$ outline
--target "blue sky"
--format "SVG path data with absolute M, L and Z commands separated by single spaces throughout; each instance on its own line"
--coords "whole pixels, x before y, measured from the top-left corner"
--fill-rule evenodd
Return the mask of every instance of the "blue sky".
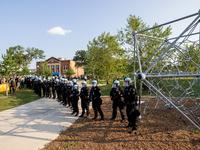
M 151 26 L 156 22 L 160 24 L 198 12 L 200 8 L 200 0 L 0 0 L 0 16 L 1 20 L 0 27 L 0 50 L 1 54 L 5 54 L 7 49 L 12 46 L 20 45 L 24 47 L 35 47 L 44 50 L 47 59 L 52 56 L 57 57 L 64 57 L 67 59 L 73 59 L 74 55 L 77 50 L 86 50 L 88 42 L 92 40 L 93 38 L 98 36 L 103 32 L 109 32 L 113 35 L 117 34 L 117 29 L 124 28 L 127 23 L 126 19 L 130 14 L 140 16 L 144 22 Z M 192 18 L 180 22 L 172 24 L 173 31 L 173 36 L 177 36 L 191 21 Z M 29 68 L 34 70 L 36 61 L 33 61 Z M 55 31 L 64 35 L 54 34 L 50 33 L 55 33 L 53 29 L 58 29 Z

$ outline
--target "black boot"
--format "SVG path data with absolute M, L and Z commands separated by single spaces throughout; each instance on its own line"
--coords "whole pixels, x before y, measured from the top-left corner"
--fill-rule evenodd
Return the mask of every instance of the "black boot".
M 132 130 L 128 132 L 131 134 L 135 133 L 136 135 L 137 130 L 136 129 L 132 129 Z

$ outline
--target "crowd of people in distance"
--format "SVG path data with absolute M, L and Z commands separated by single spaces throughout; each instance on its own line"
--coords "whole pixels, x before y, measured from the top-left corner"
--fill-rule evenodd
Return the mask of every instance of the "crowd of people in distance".
M 41 97 L 51 98 L 55 99 L 59 102 L 65 106 L 70 108 L 72 111 L 72 115 L 79 116 L 79 111 L 78 102 L 80 97 L 81 101 L 82 114 L 78 117 L 84 117 L 86 112 L 86 118 L 90 118 L 89 105 L 92 101 L 92 107 L 94 112 L 94 116 L 91 120 L 96 120 L 99 113 L 101 118 L 100 120 L 102 121 L 104 120 L 104 116 L 103 112 L 101 108 L 102 103 L 101 94 L 101 90 L 96 80 L 93 80 L 91 84 L 92 87 L 89 89 L 86 81 L 81 81 L 81 87 L 78 87 L 77 83 L 77 79 L 73 79 L 69 82 L 66 77 L 60 77 L 56 76 L 48 77 L 46 80 L 45 76 L 41 77 L 28 75 L 11 77 L 9 81 L 10 85 L 10 93 L 12 88 L 14 93 L 14 83 L 18 88 L 23 89 L 24 87 L 24 83 L 26 84 L 26 88 L 32 89 L 33 91 Z M 110 97 L 112 101 L 112 115 L 111 120 L 115 120 L 117 113 L 117 108 L 119 108 L 122 120 L 120 121 L 123 123 L 125 122 L 125 118 L 124 109 L 126 106 L 126 114 L 129 124 L 125 127 L 132 127 L 131 131 L 128 133 L 135 133 L 137 130 L 136 122 L 138 117 L 140 113 L 137 106 L 137 92 L 135 88 L 132 84 L 131 78 L 125 78 L 124 83 L 125 89 L 121 88 L 119 80 L 114 80 L 112 88 L 110 92 Z

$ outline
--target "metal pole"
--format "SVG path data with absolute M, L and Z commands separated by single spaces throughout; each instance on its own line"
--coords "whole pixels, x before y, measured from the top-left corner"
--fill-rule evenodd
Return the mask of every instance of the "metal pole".
M 197 55 L 198 59 L 198 66 L 200 65 L 199 60 L 200 54 L 199 56 L 200 46 L 200 18 L 198 22 L 199 24 L 199 40 L 198 53 L 198 57 Z M 200 77 L 198 77 L 199 85 L 199 92 L 200 90 Z M 200 69 L 198 68 L 198 73 L 200 73 Z
M 186 115 L 172 102 L 166 97 L 156 88 L 147 80 L 145 79 L 146 82 L 157 92 L 166 100 L 175 108 L 185 117 L 196 127 L 197 127 L 198 130 L 200 130 L 200 127 L 196 124 Z
M 134 75 L 133 73 L 134 79 L 134 84 L 136 89 L 137 89 L 136 84 L 135 69 L 135 48 L 136 44 L 134 39 L 134 66 L 133 71 Z
M 161 78 L 159 77 L 164 78 L 178 77 L 199 77 L 200 75 L 200 74 L 183 74 L 179 75 L 175 74 L 171 74 L 167 75 L 146 75 L 146 78 Z
M 154 55 L 158 50 L 160 50 L 161 47 L 164 46 L 165 42 L 163 42 L 151 55 L 145 62 L 146 63 L 142 63 L 144 64 L 140 67 L 143 67 Z M 135 71 L 138 72 L 138 71 L 139 70 Z
M 190 27 L 190 26 L 194 24 L 199 17 L 198 15 L 191 24 L 179 35 L 177 39 L 175 39 L 172 43 L 160 56 L 146 71 L 145 72 L 146 75 L 150 69 L 158 62 L 158 59 L 159 61 L 161 57 L 162 58 L 165 53 L 169 51 L 172 47 L 179 39 Z
M 134 40 L 137 53 L 138 62 L 140 73 L 142 73 L 142 70 L 140 60 L 139 51 L 136 41 L 136 34 L 134 34 Z
M 191 34 L 190 33 L 190 37 L 192 35 L 200 34 L 200 32 L 195 33 Z M 172 40 L 178 38 L 176 37 L 172 38 L 168 39 L 168 40 Z M 187 36 L 189 35 L 184 35 L 184 36 L 179 37 L 182 38 Z
M 138 34 L 136 35 L 147 37 L 156 39 L 163 40 L 167 40 L 165 38 L 161 38 L 152 36 L 150 36 L 143 34 Z
M 195 16 L 199 14 L 199 12 L 188 16 L 177 19 L 163 24 L 150 28 L 137 32 L 137 33 L 141 33 L 149 30 L 163 26 L 169 24 L 182 20 L 187 18 Z

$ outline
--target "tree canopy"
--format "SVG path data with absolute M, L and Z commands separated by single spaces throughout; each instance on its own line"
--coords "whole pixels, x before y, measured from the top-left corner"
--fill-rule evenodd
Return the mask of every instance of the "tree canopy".
M 129 73 L 133 72 L 133 68 L 134 58 L 133 54 L 134 46 L 133 47 L 134 39 L 132 33 L 134 31 L 141 31 L 150 28 L 150 26 L 145 23 L 140 17 L 136 17 L 135 15 L 129 15 L 129 16 L 127 19 L 127 23 L 128 23 L 125 28 L 121 28 L 118 32 L 117 36 L 121 44 L 125 47 L 127 55 L 127 68 Z M 155 42 L 153 38 L 152 38 L 147 39 L 149 40 L 145 39 L 146 44 L 145 45 L 140 43 L 138 43 L 138 46 L 141 64 L 143 64 L 149 57 L 154 51 L 152 51 L 158 48 L 161 41 L 157 40 L 157 42 Z M 161 27 L 155 28 L 151 30 L 146 31 L 141 34 L 144 34 L 150 36 L 161 38 L 167 38 L 172 32 L 171 33 L 172 28 L 169 26 L 164 29 L 165 28 Z M 153 26 L 153 27 L 158 25 L 156 22 Z M 136 63 L 136 70 L 138 69 L 137 62 Z M 155 55 L 158 55 L 162 52 L 159 52 Z M 143 66 L 144 68 L 146 67 L 144 66 Z
M 70 67 L 69 68 L 66 72 L 67 75 L 70 76 L 75 74 L 74 70 Z
M 113 36 L 108 33 L 103 32 L 97 39 L 95 38 L 91 41 L 89 41 L 89 43 L 87 46 L 88 50 L 87 51 L 87 57 L 86 62 L 87 60 L 87 65 L 86 69 L 93 73 L 93 76 L 101 77 L 106 79 L 107 83 L 109 83 L 109 80 L 113 74 L 117 74 L 119 72 L 117 72 L 119 68 L 122 61 L 123 61 L 122 58 L 124 54 L 124 50 L 121 47 L 116 37 L 117 36 Z
M 30 75 L 30 71 L 29 71 L 28 67 L 24 67 L 21 72 L 21 75 Z
M 82 66 L 86 65 L 86 51 L 84 50 L 78 50 L 78 52 L 77 50 L 73 59 L 74 62 L 75 60 L 75 66 L 78 67 L 84 67 Z
M 37 68 L 37 72 L 36 73 L 40 76 L 46 75 L 45 76 L 47 77 L 51 75 L 51 72 L 49 68 L 48 69 L 48 65 L 46 61 L 44 62 L 40 65 L 41 66 Z
M 4 60 L 0 62 L 0 74 L 4 76 L 5 76 L 6 79 L 8 80 L 8 79 L 11 74 L 15 74 L 17 71 L 18 69 L 19 71 L 19 67 L 16 63 L 16 58 L 14 58 L 11 56 L 14 55 L 14 51 L 10 50 L 12 49 L 7 49 L 6 52 L 10 54 L 12 54 L 10 55 L 2 54 L 2 59 Z
M 15 59 L 15 63 L 19 66 L 18 67 L 22 69 L 25 67 L 29 67 L 28 66 L 31 62 L 32 60 L 37 59 L 43 59 L 45 58 L 44 51 L 37 48 L 31 47 L 33 48 L 27 48 L 26 50 L 22 47 L 20 45 L 16 45 L 18 46 L 10 47 L 9 48 L 6 54 L 7 55 L 10 57 L 11 56 L 14 61 Z

